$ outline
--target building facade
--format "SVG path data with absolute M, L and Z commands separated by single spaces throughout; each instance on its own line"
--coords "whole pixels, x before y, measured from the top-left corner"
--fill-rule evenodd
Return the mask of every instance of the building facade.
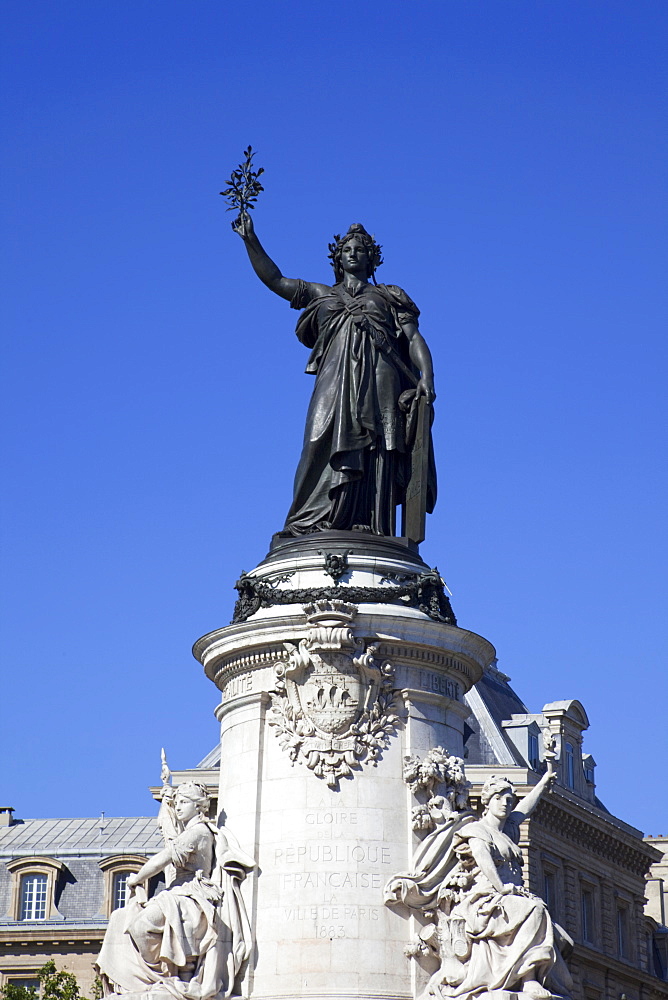
M 647 1000 L 668 996 L 661 948 L 665 947 L 665 905 L 668 868 L 666 853 L 658 851 L 656 838 L 645 838 L 638 829 L 610 814 L 595 794 L 595 763 L 583 746 L 583 735 L 589 724 L 584 708 L 577 700 L 547 703 L 540 714 L 530 714 L 511 687 L 506 675 L 491 665 L 467 698 L 470 705 L 467 775 L 474 783 L 474 795 L 492 773 L 501 773 L 513 781 L 520 796 L 529 790 L 544 767 L 543 731 L 555 736 L 558 750 L 557 783 L 551 795 L 542 800 L 533 816 L 523 826 L 521 843 L 528 887 L 547 902 L 552 916 L 575 941 L 568 963 L 575 982 L 575 996 L 580 1000 Z M 663 841 L 664 851 L 668 853 L 668 842 Z
M 138 868 L 163 845 L 154 817 L 108 817 L 76 819 L 21 819 L 13 817 L 13 810 L 5 809 L 0 812 L 0 925 L 0 987 L 9 983 L 26 986 L 38 986 L 37 970 L 52 958 L 58 968 L 74 974 L 84 995 L 89 995 L 95 977 L 92 964 L 100 948 L 110 913 L 125 903 L 127 876 Z

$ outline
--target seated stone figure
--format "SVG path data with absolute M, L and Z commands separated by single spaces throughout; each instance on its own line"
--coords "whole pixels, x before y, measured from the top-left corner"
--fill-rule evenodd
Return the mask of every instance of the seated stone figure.
M 495 990 L 513 991 L 533 1000 L 549 1000 L 556 996 L 565 997 L 573 984 L 559 949 L 573 943 L 552 920 L 543 900 L 529 892 L 523 885 L 521 852 L 518 846 L 520 824 L 534 810 L 542 793 L 554 782 L 554 775 L 550 770 L 518 806 L 513 786 L 505 778 L 491 777 L 483 787 L 481 797 L 484 809 L 482 818 L 477 820 L 470 813 L 453 816 L 424 841 L 416 856 L 422 863 L 410 874 L 397 876 L 388 886 L 388 903 L 403 903 L 423 910 L 432 921 L 421 930 L 420 939 L 437 957 L 441 965 L 429 981 L 424 1000 L 431 997 L 473 1000 Z
M 209 800 L 205 788 L 193 781 L 179 785 L 169 807 L 173 813 L 165 848 L 128 879 L 127 886 L 134 891 L 125 907 L 112 913 L 97 964 L 106 994 L 168 994 L 181 1000 L 221 1000 L 232 995 L 236 979 L 250 952 L 251 940 L 250 927 L 239 885 L 254 865 L 253 859 L 241 851 L 229 832 L 217 828 L 207 818 Z M 167 874 L 168 887 L 147 900 L 140 884 L 163 871 Z M 166 835 L 163 800 L 161 827 Z

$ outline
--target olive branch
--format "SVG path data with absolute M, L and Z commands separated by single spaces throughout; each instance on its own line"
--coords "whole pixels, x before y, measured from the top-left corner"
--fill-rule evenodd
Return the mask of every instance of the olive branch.
M 264 189 L 258 178 L 264 171 L 264 167 L 254 170 L 252 161 L 255 155 L 250 144 L 244 152 L 245 160 L 232 173 L 230 178 L 224 182 L 229 186 L 219 193 L 229 202 L 226 211 L 236 210 L 238 212 L 237 223 L 244 213 L 254 208 L 259 193 Z

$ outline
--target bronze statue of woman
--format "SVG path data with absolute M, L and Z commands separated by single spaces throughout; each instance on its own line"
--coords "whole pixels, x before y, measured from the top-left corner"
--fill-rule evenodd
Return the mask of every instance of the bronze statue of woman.
M 296 327 L 297 338 L 311 350 L 306 372 L 317 376 L 307 416 L 302 454 L 295 477 L 293 502 L 287 517 L 283 534 L 296 536 L 323 530 L 359 530 L 387 536 L 396 536 L 396 507 L 405 502 L 411 471 L 411 432 L 422 397 L 430 404 L 435 397 L 431 354 L 418 328 L 419 309 L 399 286 L 375 284 L 375 271 L 382 261 L 381 248 L 360 224 L 353 224 L 344 236 L 335 238 L 329 249 L 336 282 L 332 285 L 286 278 L 263 249 L 248 213 L 243 210 L 232 226 L 244 241 L 253 269 L 266 286 L 302 312 Z M 431 513 L 436 499 L 436 477 L 430 440 L 426 496 L 426 510 Z

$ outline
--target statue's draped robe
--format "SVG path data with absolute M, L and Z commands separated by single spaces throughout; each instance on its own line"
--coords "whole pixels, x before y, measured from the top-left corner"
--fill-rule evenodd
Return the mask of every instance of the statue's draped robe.
M 390 905 L 402 904 L 417 909 L 433 909 L 437 904 L 439 891 L 456 865 L 458 860 L 453 847 L 455 835 L 462 827 L 474 821 L 474 815 L 468 811 L 461 813 L 452 813 L 430 833 L 424 839 L 417 847 L 413 860 L 413 868 L 411 872 L 400 873 L 390 879 L 385 888 L 385 904 Z
M 105 985 L 114 993 L 144 992 L 158 984 L 179 1000 L 222 1000 L 232 994 L 236 977 L 250 953 L 251 931 L 239 884 L 255 863 L 239 847 L 227 831 L 217 829 L 207 822 L 199 820 L 168 843 L 176 873 L 174 883 L 142 905 L 134 895 L 123 909 L 113 911 L 96 965 Z
M 402 289 L 392 286 L 364 284 L 354 294 L 338 285 L 319 295 L 312 286 L 301 281 L 290 305 L 304 310 L 297 324 L 296 335 L 311 351 L 306 371 L 317 377 L 307 416 L 303 448 L 295 478 L 293 503 L 286 520 L 285 532 L 296 535 L 327 528 L 345 530 L 360 526 L 382 535 L 395 535 L 395 507 L 403 502 L 410 471 L 410 457 L 406 441 L 406 419 L 399 405 L 400 394 L 414 387 L 420 375 L 410 361 L 407 338 L 401 324 L 416 323 L 420 311 Z M 433 457 L 430 464 L 427 510 L 432 511 L 436 496 L 436 481 Z
M 466 825 L 454 835 L 454 847 L 461 860 L 472 859 L 469 843 L 472 838 L 481 841 L 489 852 L 501 881 L 516 886 L 512 893 L 501 895 L 476 866 L 473 870 L 473 883 L 451 911 L 451 918 L 464 918 L 465 932 L 471 943 L 471 953 L 466 965 L 466 976 L 456 987 L 440 983 L 440 997 L 474 997 L 493 989 L 513 989 L 526 975 L 542 983 L 557 960 L 558 954 L 555 946 L 553 924 L 544 902 L 523 887 L 521 852 L 518 847 L 519 827 L 511 820 L 505 824 L 504 831 L 492 830 L 483 822 L 474 822 Z
M 540 981 L 546 980 L 560 995 L 568 996 L 572 981 L 557 944 L 569 943 L 568 935 L 552 921 L 544 902 L 523 887 L 521 852 L 518 847 L 519 827 L 510 817 L 502 831 L 494 831 L 468 813 L 453 814 L 424 839 L 416 850 L 412 872 L 399 874 L 390 880 L 385 889 L 385 902 L 390 905 L 401 904 L 433 914 L 445 898 L 455 901 L 448 918 L 460 925 L 469 944 L 469 954 L 459 959 L 441 951 L 441 967 L 432 977 L 422 1000 L 433 997 L 466 999 L 485 996 L 489 990 L 515 989 L 525 975 L 530 975 Z M 484 843 L 503 883 L 516 886 L 512 893 L 501 895 L 474 862 L 469 841 L 474 838 Z

